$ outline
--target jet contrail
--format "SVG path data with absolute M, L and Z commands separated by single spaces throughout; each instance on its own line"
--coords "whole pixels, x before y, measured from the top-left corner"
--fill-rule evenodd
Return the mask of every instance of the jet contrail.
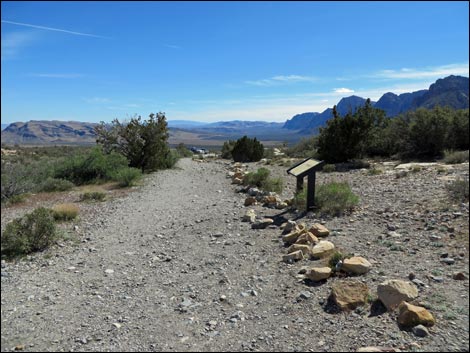
M 96 35 L 83 33 L 60 29 L 42 26 L 35 25 L 17 22 L 9 21 L 5 20 L 1 20 L 2 23 L 6 23 L 11 24 L 22 26 L 35 28 L 47 30 L 54 31 L 62 32 L 76 35 L 93 37 L 100 38 L 108 39 L 110 38 L 102 36 Z

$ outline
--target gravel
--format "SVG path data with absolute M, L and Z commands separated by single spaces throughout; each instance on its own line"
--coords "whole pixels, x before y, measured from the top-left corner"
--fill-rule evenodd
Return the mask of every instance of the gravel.
M 53 248 L 14 262 L 2 262 L 1 293 L 1 351 L 11 351 L 18 347 L 27 351 L 353 351 L 360 347 L 378 346 L 427 351 L 469 351 L 468 280 L 468 202 L 444 206 L 446 180 L 434 166 L 398 178 L 393 167 L 384 166 L 384 174 L 372 176 L 361 170 L 339 173 L 317 173 L 317 183 L 333 180 L 348 181 L 361 200 L 359 207 L 351 214 L 332 218 L 310 213 L 301 220 L 310 223 L 320 221 L 337 235 L 328 237 L 342 252 L 367 258 L 372 264 L 371 271 L 359 277 L 375 293 L 378 284 L 387 279 L 407 279 L 411 271 L 420 283 L 418 302 L 425 302 L 438 322 L 424 339 L 398 327 L 395 313 L 374 312 L 370 306 L 351 313 L 333 313 L 328 309 L 331 285 L 343 278 L 333 277 L 319 284 L 307 283 L 296 278 L 302 266 L 319 266 L 320 261 L 303 261 L 293 264 L 282 263 L 282 255 L 286 253 L 277 223 L 265 229 L 252 229 L 250 223 L 243 222 L 245 194 L 235 192 L 236 188 L 226 176 L 230 163 L 220 160 L 201 163 L 183 158 L 175 168 L 146 176 L 144 185 L 102 203 L 80 205 L 80 220 L 63 226 L 67 238 Z M 2 209 L 2 230 L 8 221 L 38 206 L 38 203 Z M 250 205 L 260 218 L 278 216 L 294 219 L 298 214 Z M 268 166 L 274 173 L 288 180 L 282 198 L 292 197 L 295 180 L 285 174 L 286 167 Z M 453 167 L 445 176 L 468 175 L 468 163 Z M 57 198 L 77 198 L 73 193 L 58 193 Z M 452 275 L 457 272 L 465 274 L 465 280 L 453 280 Z M 47 207 L 59 199 L 48 199 L 44 203 Z M 252 171 L 262 165 L 252 163 L 249 167 Z M 440 256 L 454 260 L 442 262 Z M 391 236 L 389 232 L 399 233 L 400 237 Z M 440 237 L 430 239 L 430 232 Z

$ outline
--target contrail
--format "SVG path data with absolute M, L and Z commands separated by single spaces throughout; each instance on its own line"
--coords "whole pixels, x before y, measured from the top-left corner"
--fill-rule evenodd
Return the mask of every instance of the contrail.
M 5 20 L 1 20 L 2 23 L 6 23 L 11 24 L 22 26 L 35 28 L 47 30 L 54 31 L 62 32 L 76 35 L 93 37 L 100 38 L 109 39 L 108 37 L 78 32 L 48 27 L 35 25 L 10 21 Z

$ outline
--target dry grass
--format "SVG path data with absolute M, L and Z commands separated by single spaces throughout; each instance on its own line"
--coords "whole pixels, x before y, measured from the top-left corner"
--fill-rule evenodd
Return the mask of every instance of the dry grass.
M 56 205 L 52 208 L 54 219 L 57 221 L 66 221 L 75 219 L 78 216 L 79 210 L 78 206 L 75 205 L 70 203 L 65 203 Z

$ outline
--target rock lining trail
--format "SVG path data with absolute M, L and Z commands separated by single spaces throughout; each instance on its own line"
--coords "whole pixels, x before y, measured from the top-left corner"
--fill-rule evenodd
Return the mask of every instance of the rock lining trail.
M 88 207 L 78 224 L 77 241 L 70 241 L 44 253 L 31 256 L 18 263 L 2 263 L 1 351 L 20 349 L 27 351 L 352 351 L 365 346 L 419 347 L 423 350 L 468 350 L 468 253 L 452 267 L 467 273 L 465 282 L 445 278 L 446 283 L 430 283 L 423 296 L 434 290 L 444 296 L 449 295 L 452 303 L 467 310 L 443 323 L 442 314 L 437 313 L 437 325 L 431 329 L 428 337 L 418 338 L 412 332 L 398 329 L 395 314 L 369 315 L 369 308 L 348 313 L 331 314 L 325 308 L 332 284 L 341 278 L 330 278 L 327 283 L 309 286 L 298 281 L 296 276 L 300 267 L 311 263 L 288 265 L 281 261 L 285 250 L 277 227 L 256 231 L 240 220 L 247 210 L 244 206 L 245 194 L 236 193 L 226 176 L 228 163 L 224 161 L 198 162 L 182 158 L 175 169 L 162 171 L 147 176 L 144 185 L 124 197 Z M 415 255 L 412 262 L 392 263 L 399 253 L 377 254 L 378 245 L 365 245 L 382 233 L 381 224 L 376 218 L 383 215 L 369 209 L 364 217 L 369 229 L 360 230 L 361 219 L 337 218 L 325 223 L 330 229 L 344 229 L 333 241 L 341 247 L 373 259 L 375 269 L 368 274 L 354 279 L 368 284 L 372 291 L 385 278 L 404 278 L 411 272 L 421 273 L 420 265 L 431 267 L 431 255 Z M 259 217 L 279 215 L 282 211 L 256 206 L 256 212 Z

